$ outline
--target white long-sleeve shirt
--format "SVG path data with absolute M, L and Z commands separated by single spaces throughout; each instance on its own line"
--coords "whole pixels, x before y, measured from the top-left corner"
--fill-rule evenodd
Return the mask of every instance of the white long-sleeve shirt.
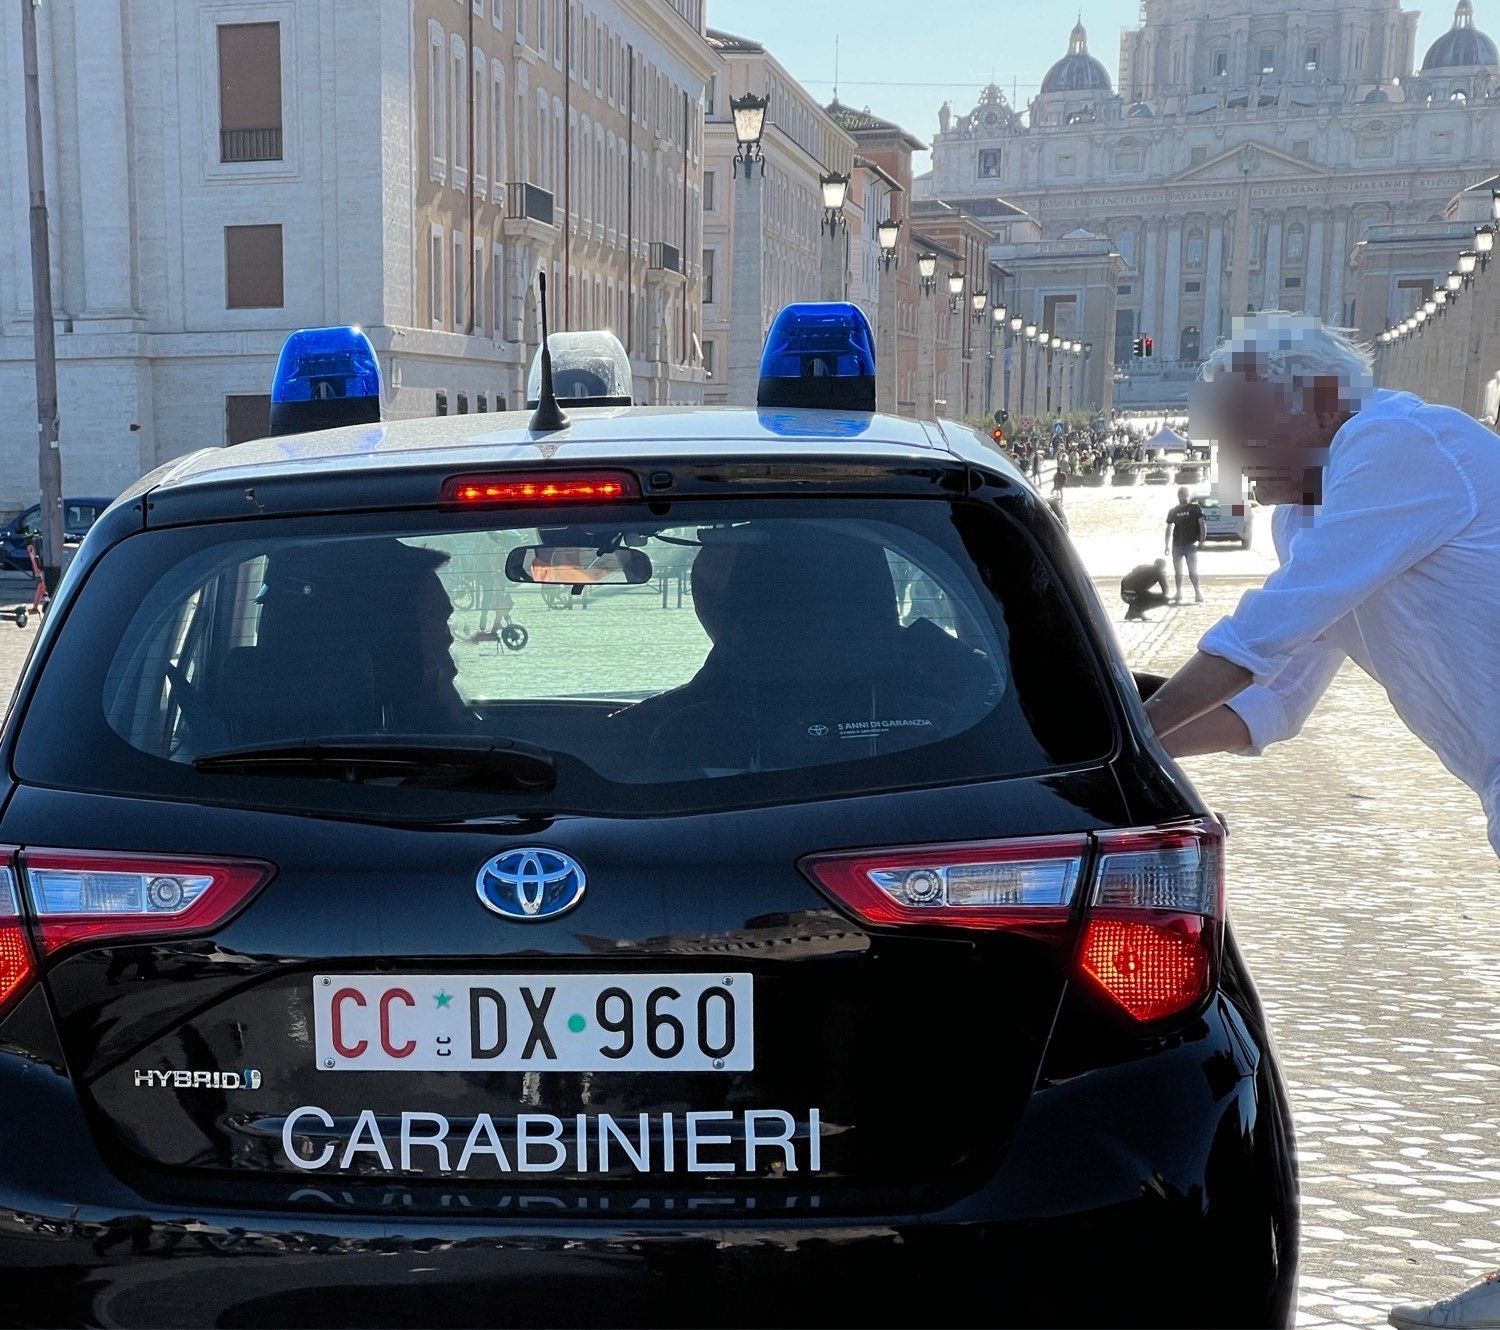
M 1500 438 L 1470 417 L 1405 393 L 1380 392 L 1339 430 L 1329 449 L 1322 506 L 1310 514 L 1295 507 L 1277 510 L 1272 528 L 1282 566 L 1203 637 L 1200 648 L 1251 670 L 1255 682 L 1229 703 L 1250 729 L 1253 753 L 1298 732 L 1345 658 L 1351 658 L 1384 687 L 1402 721 L 1435 751 L 1448 769 L 1481 795 L 1488 816 L 1491 843 L 1500 854 Z

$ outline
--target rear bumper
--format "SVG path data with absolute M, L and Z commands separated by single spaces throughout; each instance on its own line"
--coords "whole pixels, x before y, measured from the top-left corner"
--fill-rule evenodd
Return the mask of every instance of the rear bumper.
M 847 1213 L 838 1189 L 800 1182 L 795 1194 L 733 1198 L 705 1186 L 701 1195 L 612 1196 L 607 1207 L 556 1185 L 552 1192 L 414 1194 L 398 1181 L 376 1200 L 348 1197 L 335 1179 L 289 1183 L 281 1206 L 239 1210 L 150 1199 L 112 1174 L 91 1140 L 69 1082 L 39 1064 L 0 1054 L 0 1300 L 0 1325 L 426 1325 L 819 1324 L 1290 1325 L 1296 1246 L 1295 1176 L 1285 1105 L 1269 1055 L 1229 1003 L 1219 1002 L 1182 1042 L 1149 1058 L 1039 1089 L 997 1171 L 925 1213 Z

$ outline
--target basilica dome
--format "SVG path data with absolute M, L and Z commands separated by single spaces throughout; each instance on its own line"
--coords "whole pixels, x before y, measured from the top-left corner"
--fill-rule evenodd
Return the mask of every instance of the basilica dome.
M 1080 20 L 1072 31 L 1067 54 L 1050 68 L 1041 85 L 1041 93 L 1112 92 L 1112 85 L 1107 71 L 1102 63 L 1088 53 L 1086 31 Z
M 1500 54 L 1493 40 L 1475 27 L 1472 0 L 1458 0 L 1453 27 L 1430 46 L 1420 69 L 1425 73 L 1439 70 L 1483 67 L 1500 70 Z

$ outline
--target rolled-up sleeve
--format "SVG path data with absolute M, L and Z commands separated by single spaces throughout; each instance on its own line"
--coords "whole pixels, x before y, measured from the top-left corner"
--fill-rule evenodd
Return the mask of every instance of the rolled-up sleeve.
M 1241 718 L 1250 734 L 1251 744 L 1238 752 L 1245 756 L 1259 756 L 1269 745 L 1296 737 L 1347 657 L 1343 648 L 1326 637 L 1320 637 L 1301 649 L 1282 671 L 1268 684 L 1252 685 L 1228 701 L 1227 706 Z
M 1259 590 L 1247 592 L 1232 615 L 1220 621 L 1201 639 L 1200 648 L 1248 669 L 1257 685 L 1270 684 L 1304 648 L 1392 578 L 1407 570 L 1462 531 L 1477 513 L 1477 496 L 1465 472 L 1429 429 L 1404 417 L 1383 417 L 1361 423 L 1357 416 L 1344 429 L 1350 433 L 1337 442 L 1325 474 L 1324 503 L 1313 524 L 1295 535 L 1284 563 Z

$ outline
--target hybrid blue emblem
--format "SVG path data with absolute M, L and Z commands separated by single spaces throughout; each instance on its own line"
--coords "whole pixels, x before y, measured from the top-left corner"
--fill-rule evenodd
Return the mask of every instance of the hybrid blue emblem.
M 868 320 L 858 306 L 845 302 L 809 302 L 787 305 L 777 315 L 768 334 L 762 356 L 757 401 L 759 407 L 804 407 L 870 412 L 876 408 L 876 374 L 873 336 Z
M 290 334 L 282 346 L 272 384 L 271 429 L 272 436 L 380 420 L 381 379 L 376 354 L 368 336 L 357 325 L 333 327 L 300 329 Z
M 478 896 L 486 908 L 505 917 L 525 921 L 543 920 L 560 915 L 578 904 L 584 893 L 586 881 L 582 867 L 569 856 L 547 848 L 527 847 L 508 851 L 488 861 L 477 875 Z

